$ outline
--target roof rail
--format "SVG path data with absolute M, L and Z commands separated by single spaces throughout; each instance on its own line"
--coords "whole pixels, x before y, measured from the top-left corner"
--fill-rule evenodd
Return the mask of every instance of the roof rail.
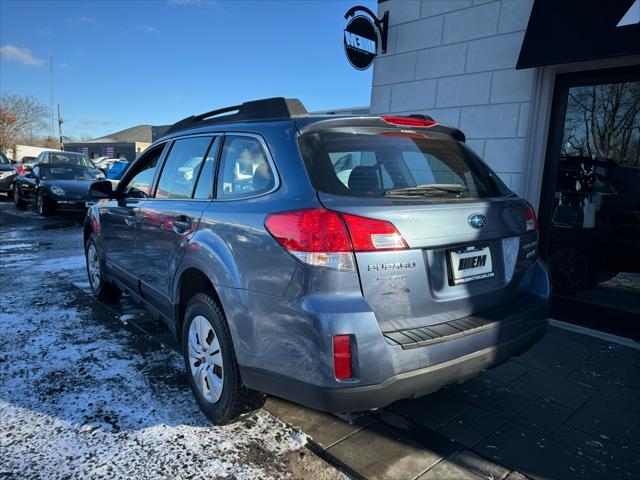
M 188 128 L 219 123 L 262 120 L 284 120 L 307 115 L 309 114 L 300 100 L 296 99 L 289 99 L 282 97 L 271 98 L 246 102 L 240 105 L 227 107 L 188 117 L 181 120 L 173 124 L 165 133 L 165 135 Z

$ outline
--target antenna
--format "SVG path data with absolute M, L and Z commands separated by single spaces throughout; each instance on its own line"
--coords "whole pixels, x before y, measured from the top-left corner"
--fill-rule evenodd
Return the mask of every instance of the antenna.
M 53 75 L 53 48 L 51 42 L 50 47 L 50 136 L 53 140 L 54 136 L 54 98 Z

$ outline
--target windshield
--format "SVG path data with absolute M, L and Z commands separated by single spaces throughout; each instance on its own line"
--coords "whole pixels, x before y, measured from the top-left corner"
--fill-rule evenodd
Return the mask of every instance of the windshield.
M 40 178 L 45 179 L 72 180 L 95 180 L 102 176 L 98 170 L 74 166 L 52 166 L 40 165 Z
M 88 168 L 94 168 L 95 166 L 91 160 L 87 157 L 83 155 L 79 154 L 75 154 L 70 152 L 50 152 L 46 158 L 41 163 L 47 164 L 66 165 L 70 165 Z
M 305 134 L 300 137 L 301 148 L 309 174 L 316 189 L 328 193 L 343 195 L 377 197 L 424 197 L 475 198 L 511 195 L 510 191 L 500 180 L 464 143 L 458 142 L 446 136 L 435 134 L 427 135 L 375 129 L 359 129 L 362 133 L 350 133 L 329 131 Z
M 10 163 L 9 159 L 5 156 L 3 152 L 0 152 L 0 164 L 5 164 Z

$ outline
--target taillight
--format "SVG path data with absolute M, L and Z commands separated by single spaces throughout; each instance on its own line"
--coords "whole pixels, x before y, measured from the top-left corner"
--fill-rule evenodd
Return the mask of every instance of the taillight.
M 526 231 L 532 231 L 537 229 L 537 220 L 534 208 L 530 204 L 524 214 L 525 225 Z
M 407 126 L 422 127 L 427 127 L 435 125 L 437 122 L 433 120 L 418 118 L 407 117 L 391 116 L 382 116 L 381 118 L 386 122 L 390 124 Z
M 23 165 L 19 165 L 15 168 L 17 168 L 17 173 L 19 174 L 23 174 L 25 171 L 25 169 Z
M 347 223 L 354 251 L 361 252 L 387 250 L 398 250 L 407 249 L 408 247 L 402 236 L 392 223 L 386 221 L 368 218 L 347 214 L 341 214 Z
M 354 271 L 355 267 L 353 252 L 388 251 L 408 249 L 408 245 L 392 223 L 386 221 L 345 214 L 323 209 L 305 209 L 273 214 L 269 215 L 265 222 L 265 227 L 282 247 L 301 261 L 309 265 Z
M 355 270 L 355 264 L 352 253 L 352 248 L 346 226 L 338 213 L 323 209 L 308 209 L 272 214 L 267 217 L 264 225 L 283 248 L 303 262 L 311 265 L 334 268 L 342 270 Z
M 351 335 L 337 335 L 333 337 L 333 347 L 334 367 L 335 377 L 338 379 L 347 379 L 352 378 L 352 366 L 351 343 Z

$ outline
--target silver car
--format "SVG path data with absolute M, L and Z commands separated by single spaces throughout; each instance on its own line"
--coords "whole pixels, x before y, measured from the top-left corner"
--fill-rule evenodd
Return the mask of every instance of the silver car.
M 532 206 L 512 192 L 465 143 L 464 133 L 423 116 L 310 116 L 299 101 L 275 97 L 214 111 L 179 121 L 136 160 L 114 191 L 109 181 L 92 184 L 92 197 L 101 200 L 88 211 L 84 233 L 88 275 L 94 292 L 103 301 L 116 301 L 124 290 L 166 324 L 181 343 L 190 385 L 203 412 L 218 425 L 232 421 L 242 412 L 260 405 L 265 392 L 325 411 L 360 411 L 385 406 L 399 399 L 414 398 L 467 379 L 528 349 L 545 331 L 550 285 L 546 268 L 538 258 L 536 217 Z

